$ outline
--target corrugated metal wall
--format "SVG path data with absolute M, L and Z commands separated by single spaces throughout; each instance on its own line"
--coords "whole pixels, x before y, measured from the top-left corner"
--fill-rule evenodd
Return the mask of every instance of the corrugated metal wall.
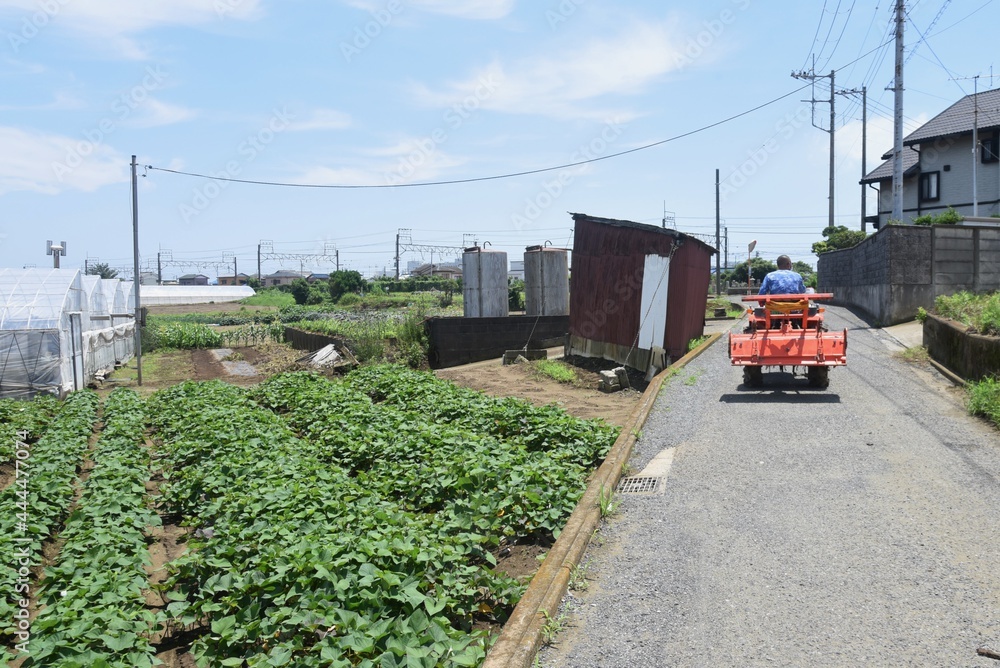
M 680 242 L 670 261 L 664 348 L 673 360 L 685 353 L 688 340 L 702 335 L 713 248 L 678 232 L 652 226 L 574 214 L 575 229 L 571 276 L 570 334 L 575 337 L 628 350 L 635 344 L 642 317 L 641 309 L 644 268 L 647 255 L 670 256 L 676 243 Z M 649 355 L 640 355 L 634 360 L 629 358 L 630 366 L 648 364 Z M 620 352 L 611 356 L 618 357 L 625 359 Z

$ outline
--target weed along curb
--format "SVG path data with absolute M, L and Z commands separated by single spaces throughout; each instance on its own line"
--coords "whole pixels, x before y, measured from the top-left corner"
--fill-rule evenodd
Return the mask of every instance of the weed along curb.
M 592 477 L 576 508 L 537 572 L 483 663 L 481 668 L 529 668 L 541 643 L 541 630 L 548 616 L 554 616 L 567 590 L 570 574 L 579 564 L 592 536 L 600 521 L 600 496 L 615 489 L 632 452 L 638 432 L 644 424 L 664 382 L 719 339 L 722 335 L 718 333 L 709 336 L 707 340 L 654 377 L 646 389 L 640 402 L 632 412 L 605 460 Z

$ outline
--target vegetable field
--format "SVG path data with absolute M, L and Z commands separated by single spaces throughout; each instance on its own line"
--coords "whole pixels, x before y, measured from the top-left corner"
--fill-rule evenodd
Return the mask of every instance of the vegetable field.
M 555 407 L 535 407 L 518 400 L 490 398 L 399 366 L 366 366 L 337 381 L 306 373 L 285 374 L 249 389 L 216 382 L 180 384 L 143 399 L 128 389 L 115 390 L 101 403 L 93 392 L 76 393 L 64 402 L 0 403 L 3 485 L 0 525 L 0 666 L 153 666 L 186 655 L 202 666 L 275 666 L 396 667 L 477 666 L 528 583 L 505 574 L 497 559 L 518 544 L 550 545 L 571 512 L 591 471 L 604 458 L 617 433 L 604 423 L 574 419 Z M 183 537 L 171 559 L 151 558 L 168 526 Z

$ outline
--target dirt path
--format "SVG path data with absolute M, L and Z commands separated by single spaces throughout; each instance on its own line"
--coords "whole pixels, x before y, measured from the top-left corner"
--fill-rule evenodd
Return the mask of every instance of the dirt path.
M 622 426 L 642 395 L 637 389 L 609 394 L 596 390 L 598 374 L 592 370 L 577 368 L 577 374 L 580 380 L 577 384 L 561 383 L 533 372 L 531 365 L 519 364 L 503 366 L 499 360 L 442 369 L 434 372 L 438 378 L 449 380 L 460 386 L 481 391 L 494 396 L 511 396 L 525 399 L 537 405 L 556 404 L 575 416 L 583 418 L 601 418 L 611 424 Z

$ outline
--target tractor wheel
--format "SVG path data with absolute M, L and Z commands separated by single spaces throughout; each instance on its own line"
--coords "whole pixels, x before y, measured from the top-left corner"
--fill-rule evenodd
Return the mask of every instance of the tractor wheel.
M 743 368 L 744 384 L 749 387 L 759 387 L 763 385 L 762 367 L 758 366 L 744 366 Z
M 808 376 L 809 386 L 821 389 L 826 389 L 829 385 L 829 367 L 825 366 L 812 366 L 808 368 Z

